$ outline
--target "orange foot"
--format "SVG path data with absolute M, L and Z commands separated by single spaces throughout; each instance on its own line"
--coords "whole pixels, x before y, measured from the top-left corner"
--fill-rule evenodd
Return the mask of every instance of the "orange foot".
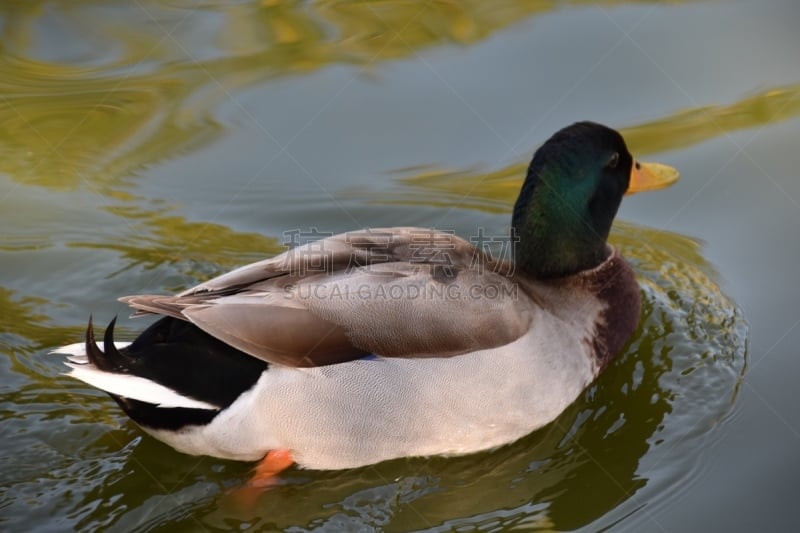
M 277 482 L 277 475 L 292 465 L 294 462 L 290 451 L 285 449 L 270 450 L 256 467 L 254 474 L 248 483 L 248 486 L 265 489 L 274 486 Z
M 259 496 L 265 491 L 277 485 L 278 481 L 278 474 L 292 465 L 294 461 L 289 450 L 283 449 L 270 450 L 256 467 L 252 478 L 243 486 L 237 489 L 234 489 L 230 495 L 235 502 L 241 509 L 252 510 Z

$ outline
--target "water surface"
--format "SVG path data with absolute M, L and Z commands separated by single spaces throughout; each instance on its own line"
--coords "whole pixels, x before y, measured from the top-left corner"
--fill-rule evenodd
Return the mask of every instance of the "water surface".
M 793 523 L 800 421 L 793 392 L 800 319 L 792 277 L 800 193 L 796 139 L 800 136 L 798 10 L 793 2 L 461 2 L 182 2 L 85 2 L 11 2 L 0 7 L 0 384 L 0 523 L 4 530 L 409 530 L 608 529 L 623 530 L 779 529 Z M 90 311 L 101 324 L 126 311 L 114 298 L 132 293 L 177 291 L 230 268 L 283 251 L 291 230 L 338 232 L 369 226 L 414 225 L 451 229 L 463 236 L 505 233 L 525 165 L 535 147 L 561 126 L 585 118 L 620 128 L 636 156 L 678 166 L 684 178 L 673 189 L 626 198 L 610 238 L 636 269 L 645 300 L 641 328 L 612 367 L 553 423 L 516 443 L 469 457 L 400 460 L 343 472 L 286 471 L 282 485 L 243 510 L 227 494 L 247 479 L 251 465 L 182 455 L 141 433 L 106 395 L 64 376 L 61 358 L 47 353 L 52 347 L 80 340 Z M 146 324 L 121 318 L 119 336 L 132 336 Z

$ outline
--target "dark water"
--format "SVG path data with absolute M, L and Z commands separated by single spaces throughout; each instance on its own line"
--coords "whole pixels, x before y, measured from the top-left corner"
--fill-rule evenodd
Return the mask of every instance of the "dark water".
M 650 531 L 785 529 L 794 523 L 800 418 L 793 390 L 800 369 L 796 231 L 800 217 L 797 141 L 800 136 L 800 42 L 795 34 L 800 11 L 792 1 L 746 2 L 350 2 L 87 2 L 11 2 L 0 6 L 0 439 L 0 527 L 4 530 L 417 530 L 600 529 Z M 580 118 L 600 121 L 621 129 L 635 155 L 677 166 L 683 179 L 673 188 L 626 199 L 610 239 L 634 265 L 646 300 L 641 328 L 618 361 L 554 423 L 512 445 L 468 457 L 400 460 L 338 473 L 288 470 L 281 485 L 244 510 L 227 495 L 248 477 L 251 465 L 183 455 L 141 433 L 107 396 L 62 375 L 65 368 L 50 348 L 80 340 L 90 311 L 102 323 L 126 311 L 114 298 L 129 293 L 176 291 L 234 266 L 279 253 L 292 230 L 338 232 L 367 226 L 416 225 L 451 229 L 466 237 L 482 227 L 491 235 L 505 232 L 526 161 L 535 147 L 557 129 Z M 120 336 L 133 336 L 145 323 L 121 319 Z

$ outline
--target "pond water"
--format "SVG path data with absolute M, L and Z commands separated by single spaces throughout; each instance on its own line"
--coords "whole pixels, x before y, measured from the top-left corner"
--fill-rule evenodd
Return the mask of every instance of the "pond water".
M 7 531 L 124 530 L 504 531 L 509 529 L 651 531 L 788 529 L 796 522 L 795 497 L 800 487 L 800 414 L 795 390 L 800 368 L 800 312 L 796 279 L 800 214 L 800 41 L 797 36 L 800 6 L 792 0 L 719 2 L 591 1 L 228 1 L 9 1 L 0 5 L 0 439 L 0 528 Z M 281 252 L 293 231 L 336 233 L 363 227 L 411 225 L 453 230 L 462 236 L 505 233 L 529 154 L 556 129 L 585 118 L 620 129 L 635 155 L 679 167 L 683 179 L 670 189 L 625 198 L 611 237 L 637 271 L 645 301 L 641 326 L 621 357 L 556 421 L 522 440 L 494 451 L 462 457 L 398 460 L 353 470 L 321 472 L 292 468 L 250 507 L 238 506 L 229 493 L 248 479 L 253 465 L 181 454 L 143 434 L 105 394 L 64 376 L 63 359 L 48 350 L 81 339 L 90 312 L 102 325 L 119 313 L 118 338 L 132 337 L 147 323 L 130 320 L 116 297 L 132 293 L 175 292 L 225 270 Z

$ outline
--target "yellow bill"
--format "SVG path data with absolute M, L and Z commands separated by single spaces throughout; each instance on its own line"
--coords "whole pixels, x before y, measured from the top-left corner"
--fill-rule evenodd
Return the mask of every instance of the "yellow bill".
M 643 191 L 656 190 L 668 187 L 678 181 L 679 177 L 679 172 L 674 168 L 667 165 L 656 163 L 641 163 L 635 160 L 631 170 L 629 186 L 625 194 L 627 195 Z

